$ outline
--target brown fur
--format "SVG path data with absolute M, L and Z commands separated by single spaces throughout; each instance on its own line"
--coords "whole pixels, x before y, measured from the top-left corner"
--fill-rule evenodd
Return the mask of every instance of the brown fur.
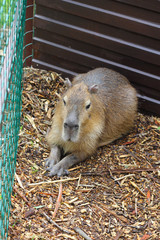
M 73 84 L 64 95 L 57 105 L 53 119 L 53 123 L 50 131 L 46 137 L 47 141 L 51 148 L 57 146 L 63 149 L 65 153 L 70 153 L 75 154 L 76 160 L 66 164 L 62 167 L 60 163 L 62 160 L 58 163 L 60 165 L 55 169 L 55 164 L 50 164 L 52 156 L 51 155 L 48 161 L 48 165 L 52 165 L 51 171 L 51 175 L 58 174 L 64 174 L 64 169 L 60 171 L 60 168 L 67 168 L 73 164 L 84 159 L 88 156 L 94 153 L 97 147 L 105 145 L 111 142 L 125 134 L 133 127 L 133 125 L 137 110 L 137 101 L 136 92 L 125 77 L 118 73 L 109 69 L 103 68 L 98 68 L 85 74 L 81 74 L 73 79 Z M 63 137 L 63 126 L 66 119 L 70 112 L 73 112 L 73 119 L 77 119 L 77 115 L 79 128 L 78 132 L 73 130 L 75 137 L 75 142 L 71 141 L 64 141 Z M 98 85 L 98 91 L 89 90 L 96 84 Z M 86 103 L 92 103 L 87 111 L 86 109 Z M 66 106 L 62 103 L 65 99 Z M 74 107 L 76 113 L 74 113 Z M 70 161 L 68 157 L 68 161 Z

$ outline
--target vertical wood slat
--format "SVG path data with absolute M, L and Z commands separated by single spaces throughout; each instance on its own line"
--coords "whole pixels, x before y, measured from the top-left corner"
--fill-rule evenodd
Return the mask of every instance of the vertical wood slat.
M 24 66 L 31 66 L 32 64 L 32 60 L 33 44 L 33 20 L 34 0 L 27 0 L 26 15 L 25 33 L 24 40 L 24 52 L 23 56 L 24 62 Z

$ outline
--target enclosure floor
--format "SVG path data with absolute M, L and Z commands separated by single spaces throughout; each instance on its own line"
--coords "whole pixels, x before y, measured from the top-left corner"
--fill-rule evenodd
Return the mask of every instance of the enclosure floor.
M 130 239 L 135 240 L 159 239 L 160 203 L 160 184 L 159 180 L 160 170 L 159 166 L 160 164 L 160 118 L 139 114 L 135 123 L 135 126 L 131 133 L 109 145 L 98 149 L 96 153 L 84 162 L 77 165 L 72 168 L 69 175 L 61 178 L 53 177 L 51 178 L 46 175 L 45 166 L 45 159 L 49 154 L 49 150 L 45 138 L 46 131 L 50 125 L 55 105 L 59 95 L 64 91 L 63 80 L 57 73 L 29 68 L 24 71 L 23 101 L 16 174 L 12 198 L 12 204 L 9 229 L 9 240 L 30 239 L 55 239 L 59 240 L 64 239 L 72 239 L 77 240 L 84 239 L 80 234 L 75 231 L 75 227 L 78 227 L 88 235 L 87 239 L 102 240 L 106 239 L 113 240 L 126 240 Z

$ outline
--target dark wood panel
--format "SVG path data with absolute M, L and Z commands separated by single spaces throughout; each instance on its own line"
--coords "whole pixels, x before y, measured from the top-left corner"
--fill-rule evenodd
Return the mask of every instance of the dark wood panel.
M 68 59 L 66 62 L 66 59 L 62 59 L 62 57 L 57 55 L 52 55 L 52 52 L 47 51 L 43 51 L 41 48 L 41 46 L 37 45 L 38 47 L 38 51 L 35 50 L 35 58 L 41 61 L 41 62 L 45 62 L 54 66 L 61 66 L 62 69 L 71 69 L 69 70 L 76 74 L 79 72 L 87 72 L 89 69 L 89 67 L 85 66 L 74 61 Z
M 145 8 L 145 7 L 141 5 L 141 7 L 135 4 L 134 5 L 135 1 L 133 0 L 128 0 L 128 2 L 132 2 L 133 3 L 132 6 L 130 4 L 126 4 L 123 0 L 118 1 L 114 0 L 92 0 L 93 1 L 87 0 L 62 0 L 65 2 L 70 2 L 74 3 L 75 2 L 78 4 L 82 3 L 88 5 L 92 5 L 95 7 L 103 9 L 112 11 L 113 13 L 117 13 L 117 12 L 128 16 L 133 17 L 138 20 L 138 19 L 150 21 L 154 23 L 155 21 L 155 23 L 160 21 L 158 15 L 159 17 L 159 14 L 150 8 L 150 9 Z M 155 9 L 156 7 L 158 8 L 159 6 L 158 1 L 156 5 L 154 3 Z M 140 3 L 141 0 L 138 2 Z M 144 1 L 147 2 L 147 1 L 148 0 Z M 150 2 L 152 2 L 151 0 Z
M 41 63 L 44 62 L 48 64 L 48 65 L 50 64 L 53 66 L 59 65 L 61 64 L 62 69 L 66 69 L 70 66 L 72 66 L 70 69 L 72 73 L 71 76 L 72 77 L 77 74 L 81 72 L 82 73 L 84 73 L 90 70 L 90 67 L 88 66 L 84 66 L 76 63 L 72 61 L 72 59 L 67 61 L 62 59 L 61 57 L 53 56 L 53 55 L 49 53 L 47 55 L 46 51 L 44 52 L 43 52 L 40 50 L 35 52 L 35 58 L 38 58 Z M 160 101 L 160 95 L 158 90 L 156 89 L 148 88 L 143 86 L 136 83 L 137 84 L 133 84 L 136 88 L 139 95 L 144 96 L 148 95 L 151 98 L 157 97 L 155 98 Z M 40 49 L 42 49 L 41 47 Z
M 34 37 L 34 48 L 37 50 L 41 49 L 41 51 L 43 51 L 48 54 L 54 55 L 55 56 L 56 55 L 67 61 L 74 61 L 80 64 L 80 66 L 83 62 L 83 65 L 93 68 L 100 66 L 107 66 L 113 69 L 118 70 L 125 75 L 130 79 L 130 81 L 137 83 L 141 82 L 142 86 L 143 84 L 149 87 L 159 89 L 160 91 L 160 78 L 159 76 L 159 81 L 157 81 L 158 77 L 155 75 L 149 74 L 147 73 L 118 63 L 107 60 L 103 58 L 100 58 L 94 55 L 74 49 L 69 48 L 59 44 L 54 43 Z
M 126 3 L 133 6 L 142 7 L 140 8 L 151 10 L 156 12 L 160 12 L 160 5 L 159 0 L 116 0 L 114 1 L 119 2 Z
M 84 42 L 86 42 L 100 47 L 105 49 L 109 49 L 116 52 L 142 60 L 148 62 L 152 64 L 160 65 L 159 56 L 159 51 L 152 49 L 146 48 L 137 44 L 132 43 L 128 41 L 125 41 L 119 38 L 117 38 L 103 34 L 90 30 L 86 30 L 85 28 L 81 28 L 76 26 L 48 18 L 43 16 L 37 15 L 35 17 L 35 26 L 44 29 L 48 30 L 48 31 L 57 33 L 67 37 L 68 36 L 69 36 L 74 39 L 80 39 Z
M 34 57 L 32 62 L 33 66 L 55 71 L 63 74 L 63 77 L 71 77 L 77 73 L 85 72 L 96 67 L 107 67 L 115 70 L 126 76 L 136 88 L 139 96 L 140 108 L 160 115 L 160 46 L 159 42 L 160 36 L 160 20 L 158 12 L 160 9 L 156 0 L 150 1 L 138 0 L 98 0 L 60 0 L 36 0 L 37 5 L 34 25 L 36 29 L 33 43 L 34 47 Z
M 34 3 L 33 5 L 33 0 L 27 0 L 26 15 L 25 30 L 24 41 L 23 58 L 24 63 L 23 66 L 31 66 L 32 60 L 32 46 L 33 30 L 33 9 Z
M 160 93 L 158 89 L 155 89 L 147 87 L 143 85 L 140 85 L 136 83 L 136 84 L 133 85 L 136 87 L 138 94 L 142 95 L 143 96 L 147 96 L 149 97 L 157 100 L 160 101 Z
M 50 63 L 44 62 L 35 58 L 33 58 L 32 61 L 33 67 L 39 68 L 40 69 L 51 70 L 56 72 L 60 74 L 63 74 L 64 78 L 65 76 L 67 77 L 71 77 L 75 75 L 76 75 L 76 73 L 71 71 L 72 70 L 66 69 L 65 68 L 55 65 L 54 65 Z
M 153 114 L 155 114 L 155 113 L 160 116 L 160 101 L 153 99 L 155 98 L 150 98 L 144 95 L 138 94 L 139 102 L 139 110 L 142 109 Z M 77 73 L 71 71 L 67 69 L 60 67 L 57 66 L 49 63 L 38 60 L 34 58 L 32 62 L 34 67 L 37 67 L 42 69 L 51 70 L 62 74 L 63 77 L 69 77 L 71 78 L 77 74 Z
M 103 1 L 93 1 L 95 2 L 89 0 L 87 5 L 87 1 L 83 1 L 86 3 L 80 3 L 80 1 L 76 2 L 77 1 L 63 1 L 58 5 L 59 1 L 55 1 L 49 0 L 45 1 L 43 0 L 39 0 L 38 3 L 45 7 L 49 9 L 47 10 L 54 9 L 63 12 L 62 18 L 65 12 L 71 14 L 73 18 L 73 16 L 79 16 L 86 20 L 86 19 L 90 19 L 93 21 L 95 21 L 120 28 L 120 29 L 124 29 L 141 34 L 152 37 L 154 36 L 155 38 L 160 39 L 160 34 L 158 31 L 160 22 L 159 15 L 142 9 L 137 8 L 133 9 L 133 7 L 126 8 L 126 5 L 122 4 L 119 6 L 111 1 L 107 1 L 107 3 Z M 101 8 L 105 6 L 107 9 Z M 133 16 L 129 15 L 132 13 Z M 45 10 L 43 12 L 45 15 Z M 37 10 L 38 13 L 38 7 Z
M 91 0 L 61 0 L 61 2 L 58 0 L 53 0 L 55 1 L 49 0 L 36 0 L 36 4 L 46 6 L 49 8 L 54 8 L 65 12 L 68 5 L 71 7 L 70 11 L 75 12 L 71 9 L 75 10 L 74 6 L 81 6 L 85 8 L 87 8 L 92 5 L 92 9 L 96 9 L 97 13 L 99 11 L 105 12 L 105 10 L 108 11 L 112 11 L 113 15 L 116 15 L 116 13 L 123 14 L 122 17 L 124 14 L 124 18 L 126 16 L 134 17 L 136 22 L 138 19 L 145 20 L 155 23 L 156 23 L 160 22 L 159 18 L 159 14 L 157 13 L 153 10 L 153 12 L 150 8 L 149 10 L 144 7 L 140 7 L 133 4 L 131 6 L 128 4 L 124 3 L 124 1 L 108 0 Z M 159 9 L 159 5 L 158 1 L 156 6 L 154 3 L 155 8 Z M 77 12 L 74 14 L 77 15 Z M 88 17 L 87 15 L 86 18 Z
M 150 36 L 146 42 L 146 36 L 142 36 L 143 32 L 140 27 L 136 25 L 134 29 L 139 29 L 140 34 L 142 35 L 138 35 L 130 31 L 130 27 L 129 27 L 128 31 L 124 31 L 122 26 L 126 25 L 127 27 L 129 24 L 125 19 L 125 24 L 118 19 L 116 19 L 116 23 L 119 24 L 121 23 L 121 27 L 120 25 L 117 26 L 122 28 L 121 29 L 117 29 L 117 27 L 109 26 L 109 18 L 108 19 L 105 13 L 104 16 L 105 21 L 106 19 L 106 24 L 104 21 L 104 24 L 97 22 L 96 23 L 95 12 L 93 14 L 93 19 L 87 19 L 83 17 L 83 15 L 87 14 L 83 11 L 82 12 L 83 14 L 82 17 L 77 16 L 66 13 L 53 9 L 42 6 L 38 6 L 37 9 L 37 15 L 43 16 L 49 18 L 68 24 L 74 25 L 78 27 L 84 28 L 87 29 L 116 38 L 119 38 L 125 41 L 131 41 L 129 42 L 141 45 L 140 44 L 146 47 L 155 49 L 160 50 L 159 41 L 160 40 L 157 40 L 153 39 L 153 33 L 151 39 Z M 102 15 L 101 13 L 99 17 L 98 15 L 98 19 L 102 19 Z M 113 24 L 113 19 L 110 20 Z M 157 28 L 156 30 L 156 37 L 157 35 Z M 132 29 L 133 31 L 133 27 L 132 25 Z M 142 29 L 144 29 L 143 26 Z M 94 20 L 94 25 L 93 23 Z
M 71 38 L 67 37 L 54 33 L 38 28 L 36 28 L 35 32 L 35 36 L 41 39 L 60 44 L 69 48 L 71 48 L 75 49 L 79 51 L 83 51 L 87 53 L 92 53 L 92 54 L 101 58 L 107 59 L 114 62 L 117 62 L 123 65 L 130 67 L 135 68 L 141 71 L 155 75 L 159 76 L 160 72 L 160 70 L 159 66 L 154 65 L 125 55 L 105 49 L 100 47 L 94 46 L 88 43 L 85 43 L 79 40 L 75 40 Z
M 139 99 L 139 109 L 142 109 L 153 114 L 155 114 L 156 113 L 159 117 L 160 115 L 160 101 L 154 99 L 144 95 L 138 95 Z
M 38 58 L 40 61 L 48 63 L 54 65 L 61 65 L 62 68 L 66 69 L 70 67 L 70 69 L 71 71 L 76 73 L 77 74 L 81 72 L 82 73 L 86 72 L 90 70 L 90 66 L 82 65 L 84 63 L 78 63 L 78 60 L 75 64 L 74 58 L 68 59 L 68 57 L 66 61 L 65 57 L 63 60 L 61 56 L 62 55 L 57 55 L 55 51 L 54 52 L 56 55 L 52 55 L 52 51 L 46 51 L 46 49 L 43 45 L 43 49 L 42 46 L 38 44 L 38 41 L 36 45 L 38 49 L 38 51 L 35 51 L 35 58 Z M 139 94 L 144 95 L 148 95 L 149 97 L 154 98 L 154 97 L 158 100 L 160 100 L 160 95 L 158 90 L 150 87 L 149 88 L 134 82 L 133 80 L 134 87 L 135 85 L 137 89 Z M 105 64 L 103 64 L 100 66 L 105 66 Z M 49 50 L 51 50 L 50 48 L 49 46 Z M 132 80 L 130 79 L 129 79 L 130 81 Z
M 139 110 L 142 109 L 153 114 L 155 114 L 155 113 L 160 116 L 160 101 L 155 101 L 155 99 L 153 98 L 149 98 L 145 96 L 141 95 L 139 95 Z M 74 72 L 72 72 L 67 69 L 61 68 L 55 65 L 50 64 L 46 62 L 43 62 L 34 58 L 33 58 L 32 62 L 34 67 L 37 67 L 42 69 L 51 70 L 60 73 L 64 74 L 63 75 L 63 77 L 68 77 L 73 78 L 71 77 L 77 74 Z

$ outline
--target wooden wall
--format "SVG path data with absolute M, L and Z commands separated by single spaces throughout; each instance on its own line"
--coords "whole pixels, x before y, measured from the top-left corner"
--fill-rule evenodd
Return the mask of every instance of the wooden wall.
M 23 56 L 23 60 L 24 64 L 23 65 L 24 67 L 29 66 L 31 66 L 32 62 L 32 58 L 33 42 L 33 27 L 34 4 L 34 0 L 27 0 L 26 13 L 25 28 L 24 41 Z
M 35 32 L 33 41 L 34 57 L 31 64 L 36 67 L 55 71 L 62 74 L 63 77 L 70 77 L 78 73 L 86 72 L 91 69 L 98 67 L 107 67 L 115 70 L 125 75 L 137 89 L 140 102 L 140 108 L 156 114 L 160 115 L 160 4 L 158 0 L 74 0 L 36 0 L 36 14 L 34 20 Z

